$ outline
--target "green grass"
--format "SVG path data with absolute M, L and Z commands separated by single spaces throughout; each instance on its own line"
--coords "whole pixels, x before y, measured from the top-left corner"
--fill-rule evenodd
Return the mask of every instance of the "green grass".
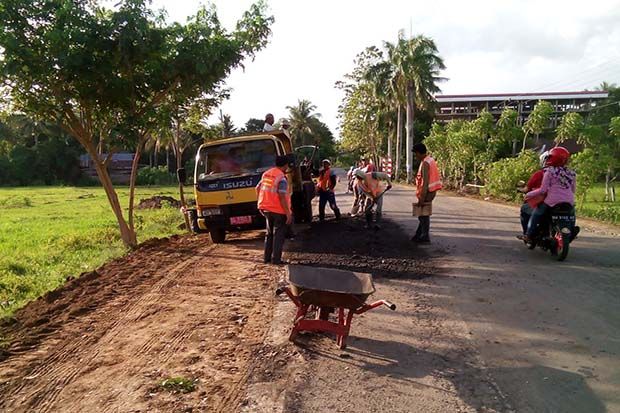
M 23 188 L 0 188 L 0 319 L 9 316 L 29 301 L 61 286 L 68 278 L 96 268 L 106 262 L 127 252 L 120 239 L 117 225 L 104 191 L 98 187 L 27 187 Z M 158 210 L 136 210 L 136 224 L 139 242 L 155 237 L 160 237 L 183 232 L 178 226 L 183 221 L 178 209 L 169 207 Z M 140 199 L 156 195 L 168 195 L 178 198 L 178 192 L 175 187 L 141 187 L 136 189 L 136 205 Z M 122 206 L 127 208 L 128 188 L 120 188 L 118 193 Z
M 617 199 L 615 203 L 605 201 L 605 184 L 599 183 L 590 188 L 587 193 L 586 202 L 582 204 L 581 199 L 577 198 L 577 211 L 578 215 L 616 224 L 620 224 L 620 188 L 617 188 Z
M 159 383 L 159 387 L 167 391 L 174 393 L 188 393 L 194 391 L 196 386 L 197 381 L 182 377 L 172 377 L 167 379 L 166 379 Z

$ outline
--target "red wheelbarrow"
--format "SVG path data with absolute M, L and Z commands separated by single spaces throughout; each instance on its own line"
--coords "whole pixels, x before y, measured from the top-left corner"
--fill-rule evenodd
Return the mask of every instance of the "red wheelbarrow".
M 376 301 L 370 304 L 366 304 L 366 300 L 375 290 L 371 275 L 367 274 L 326 268 L 297 265 L 289 265 L 287 269 L 289 286 L 278 288 L 276 294 L 286 293 L 296 306 L 297 310 L 292 331 L 288 340 L 294 341 L 298 333 L 302 331 L 329 332 L 336 335 L 339 348 L 346 349 L 346 340 L 349 335 L 353 314 L 360 314 L 383 305 L 392 310 L 396 309 L 395 305 L 385 300 Z M 329 321 L 329 314 L 335 310 L 339 313 L 337 322 Z

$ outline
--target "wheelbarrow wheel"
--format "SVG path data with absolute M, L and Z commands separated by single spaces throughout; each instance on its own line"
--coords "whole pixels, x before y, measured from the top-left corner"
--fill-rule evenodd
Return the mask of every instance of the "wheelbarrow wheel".
M 319 307 L 317 314 L 317 318 L 320 320 L 325 320 L 326 322 L 329 318 L 329 314 L 333 311 L 333 308 L 329 307 Z

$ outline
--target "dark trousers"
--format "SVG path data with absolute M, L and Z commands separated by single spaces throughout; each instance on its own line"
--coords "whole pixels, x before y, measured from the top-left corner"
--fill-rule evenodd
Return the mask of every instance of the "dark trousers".
M 534 210 L 529 220 L 526 234 L 529 238 L 533 238 L 535 236 L 539 226 L 544 217 L 547 213 L 550 207 L 543 202 L 538 205 Z
M 280 263 L 281 261 L 283 247 L 287 230 L 286 219 L 286 215 L 264 211 L 264 215 L 266 219 L 266 227 L 267 231 L 265 239 L 264 254 L 264 262 Z
M 336 204 L 335 195 L 333 191 L 327 191 L 319 190 L 319 219 L 322 221 L 325 217 L 325 208 L 327 203 L 329 203 L 330 207 L 338 220 L 340 217 L 340 211 Z
M 425 241 L 430 239 L 430 216 L 418 216 L 419 223 L 414 237 L 419 240 Z
M 529 221 L 533 211 L 531 206 L 527 203 L 523 203 L 521 207 L 520 214 L 520 219 L 522 227 L 523 233 L 524 234 L 526 234 L 528 226 Z

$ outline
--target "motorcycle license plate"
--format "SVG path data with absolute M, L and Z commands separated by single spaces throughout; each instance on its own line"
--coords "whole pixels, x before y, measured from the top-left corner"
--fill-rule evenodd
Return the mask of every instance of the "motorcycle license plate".
M 252 217 L 250 216 L 238 216 L 236 217 L 231 217 L 230 220 L 231 225 L 242 225 L 251 224 L 252 222 Z
M 557 216 L 552 216 L 552 220 L 555 222 L 575 222 L 575 216 L 567 215 L 561 215 L 559 216 L 555 215 Z

